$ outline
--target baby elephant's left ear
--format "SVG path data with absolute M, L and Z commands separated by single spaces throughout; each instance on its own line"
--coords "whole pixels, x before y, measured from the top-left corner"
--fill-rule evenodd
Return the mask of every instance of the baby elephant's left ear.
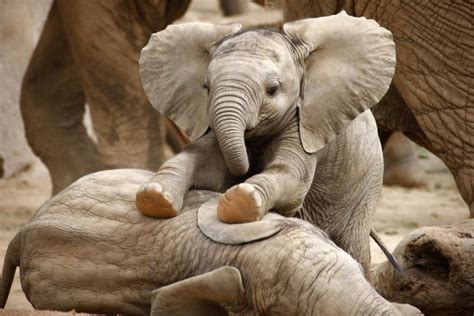
M 300 135 L 304 149 L 309 153 L 314 153 L 323 147 L 341 133 L 358 115 L 378 103 L 388 90 L 395 70 L 395 48 L 391 33 L 378 25 L 375 21 L 348 16 L 344 11 L 336 15 L 319 18 L 301 20 L 285 24 L 282 29 L 305 54 L 306 73 L 302 90 L 302 102 L 300 110 Z

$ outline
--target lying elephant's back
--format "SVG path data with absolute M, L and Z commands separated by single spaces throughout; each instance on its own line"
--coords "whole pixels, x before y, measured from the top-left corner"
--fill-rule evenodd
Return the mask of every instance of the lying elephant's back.
M 22 255 L 20 261 L 22 284 L 25 293 L 36 309 L 60 308 L 64 310 L 77 310 L 107 312 L 107 306 L 116 310 L 118 304 L 127 313 L 142 313 L 148 311 L 149 297 L 141 297 L 142 293 L 150 293 L 142 287 L 153 287 L 146 274 L 140 275 L 140 270 L 146 260 L 146 254 L 149 250 L 148 240 L 141 240 L 139 236 L 146 236 L 146 227 L 157 226 L 152 219 L 143 218 L 134 208 L 134 198 L 132 194 L 140 184 L 152 176 L 151 172 L 135 170 L 117 170 L 113 172 L 105 171 L 83 177 L 54 197 L 42 206 L 21 232 Z M 137 284 L 137 279 L 144 281 Z
M 184 244 L 178 246 L 190 248 L 186 253 L 192 256 L 192 245 L 185 240 L 191 239 L 198 243 L 200 238 L 205 238 L 198 230 L 196 222 L 196 210 L 171 219 L 155 219 L 144 216 L 135 208 L 135 193 L 140 185 L 149 179 L 153 174 L 149 171 L 128 169 L 98 172 L 81 178 L 43 205 L 21 232 L 21 253 L 20 264 L 23 290 L 36 309 L 44 309 L 57 308 L 60 304 L 63 310 L 81 310 L 91 312 L 95 310 L 101 313 L 108 312 L 107 305 L 112 313 L 117 310 L 117 305 L 122 305 L 121 309 L 126 313 L 148 313 L 151 291 L 162 285 L 168 284 L 193 272 L 182 271 L 193 267 L 183 267 L 182 261 L 187 259 L 174 255 L 179 251 L 176 244 L 178 237 Z M 187 202 L 190 209 L 206 196 L 197 192 Z

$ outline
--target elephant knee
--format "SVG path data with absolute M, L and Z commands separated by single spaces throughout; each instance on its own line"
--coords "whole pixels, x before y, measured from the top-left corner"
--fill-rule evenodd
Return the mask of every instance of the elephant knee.
M 85 98 L 80 87 L 78 89 L 74 82 L 64 79 L 61 75 L 61 70 L 53 76 L 48 76 L 48 78 L 44 78 L 35 71 L 33 66 L 33 69 L 28 69 L 22 83 L 20 101 L 20 109 L 24 124 L 26 138 L 35 153 L 40 154 L 37 152 L 49 146 L 47 144 L 67 133 L 72 135 L 76 134 L 78 129 L 82 130 L 82 122 L 85 109 Z
M 20 104 L 20 108 L 25 130 L 26 137 L 31 146 L 34 147 L 35 143 L 35 135 L 37 135 L 38 125 L 43 122 L 43 118 L 41 114 L 41 109 L 35 101 L 39 98 L 40 87 L 38 87 L 39 83 L 27 72 L 22 83 L 21 89 Z

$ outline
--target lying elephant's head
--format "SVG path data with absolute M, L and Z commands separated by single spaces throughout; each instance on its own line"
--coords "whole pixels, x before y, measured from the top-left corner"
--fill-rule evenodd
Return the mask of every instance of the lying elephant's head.
M 174 25 L 152 36 L 148 44 L 142 51 L 140 59 L 140 71 L 144 89 L 152 105 L 161 112 L 173 120 L 195 140 L 203 135 L 210 126 L 215 130 L 223 155 L 231 172 L 236 175 L 244 175 L 249 167 L 244 136 L 269 136 L 283 129 L 291 118 L 298 114 L 300 135 L 304 149 L 309 153 L 314 153 L 341 133 L 355 117 L 377 103 L 387 90 L 394 72 L 395 54 L 391 33 L 365 18 L 355 18 L 342 13 L 334 16 L 299 21 L 285 24 L 282 32 L 267 30 L 240 31 L 240 25 L 215 25 L 203 23 L 193 23 Z
M 365 278 L 361 266 L 349 255 L 336 246 L 325 233 L 310 224 L 294 218 L 286 218 L 274 213 L 267 213 L 259 222 L 236 224 L 221 223 L 216 214 L 219 194 L 201 191 L 193 191 L 188 196 L 187 203 L 199 196 L 200 201 L 204 195 L 208 200 L 204 203 L 193 203 L 198 206 L 197 225 L 209 244 L 203 247 L 208 250 L 213 249 L 211 254 L 201 248 L 198 252 L 208 269 L 215 265 L 209 259 L 217 254 L 227 265 L 168 285 L 151 292 L 152 315 L 346 315 L 421 315 L 417 309 L 409 305 L 392 303 L 386 300 L 376 292 Z M 199 238 L 194 238 L 195 242 L 194 248 L 200 247 Z M 193 211 L 193 206 L 187 215 Z

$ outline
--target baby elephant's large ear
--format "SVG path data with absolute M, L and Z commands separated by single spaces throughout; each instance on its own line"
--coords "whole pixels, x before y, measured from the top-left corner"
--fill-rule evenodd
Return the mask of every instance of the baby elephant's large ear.
M 395 66 L 395 48 L 391 33 L 378 25 L 375 21 L 348 16 L 344 11 L 337 15 L 319 18 L 307 19 L 288 23 L 283 26 L 284 31 L 305 54 L 306 73 L 304 79 L 304 86 L 301 93 L 303 98 L 300 110 L 300 135 L 304 149 L 309 153 L 315 152 L 331 141 L 338 135 L 360 114 L 369 108 L 377 104 L 387 91 L 393 77 Z
M 226 36 L 237 32 L 240 28 L 239 24 L 227 25 L 218 25 L 195 22 L 168 26 L 165 30 L 152 35 L 147 46 L 143 48 L 140 56 L 139 65 L 141 80 L 146 94 L 153 107 L 172 120 L 189 135 L 193 141 L 203 135 L 209 126 L 209 120 L 207 110 L 207 93 L 203 86 L 206 73 L 211 58 L 210 51 L 214 44 Z

